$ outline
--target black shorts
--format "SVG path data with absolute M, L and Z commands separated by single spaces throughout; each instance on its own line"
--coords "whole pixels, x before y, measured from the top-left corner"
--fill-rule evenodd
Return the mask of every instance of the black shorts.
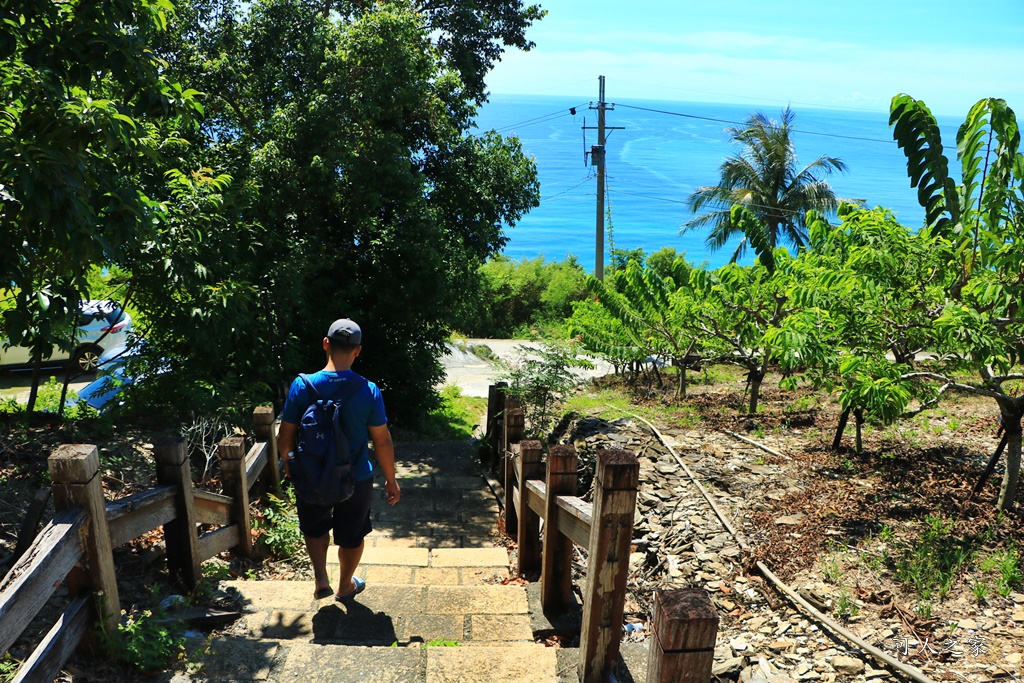
M 357 548 L 362 544 L 364 537 L 372 531 L 370 512 L 371 502 L 373 495 L 373 480 L 368 480 L 363 482 L 356 482 L 353 495 L 347 500 L 335 506 L 323 506 L 306 503 L 300 500 L 296 502 L 300 530 L 307 537 L 320 538 L 333 529 L 335 543 L 344 548 Z

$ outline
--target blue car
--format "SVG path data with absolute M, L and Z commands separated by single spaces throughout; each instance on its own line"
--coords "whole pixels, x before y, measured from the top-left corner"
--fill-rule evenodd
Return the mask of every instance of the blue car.
M 112 348 L 103 353 L 98 360 L 99 377 L 77 393 L 79 402 L 83 401 L 96 410 L 102 412 L 122 403 L 121 395 L 124 390 L 142 379 L 145 375 L 134 375 L 128 370 L 127 361 L 140 354 L 142 346 L 138 343 L 133 345 L 123 344 Z M 162 364 L 156 368 L 157 375 L 169 371 L 169 366 Z

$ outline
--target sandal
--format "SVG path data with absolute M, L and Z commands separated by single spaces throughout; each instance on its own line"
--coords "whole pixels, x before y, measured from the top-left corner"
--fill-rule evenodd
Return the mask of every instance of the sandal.
M 353 591 L 343 596 L 334 595 L 337 602 L 344 602 L 350 600 L 363 591 L 366 587 L 366 581 L 357 577 L 353 577 L 352 580 L 356 587 Z
M 334 592 L 331 587 L 325 587 L 315 591 L 314 596 L 315 599 L 318 600 L 324 599 L 330 597 Z

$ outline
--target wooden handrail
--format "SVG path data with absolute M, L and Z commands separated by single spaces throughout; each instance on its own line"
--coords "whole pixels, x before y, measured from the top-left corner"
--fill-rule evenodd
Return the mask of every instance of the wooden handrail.
M 98 448 L 90 445 L 62 445 L 48 458 L 58 512 L 0 583 L 0 653 L 6 652 L 62 583 L 70 585 L 73 600 L 18 671 L 13 681 L 52 680 L 95 621 L 91 607 L 99 606 L 101 620 L 109 626 L 120 612 L 112 549 L 163 526 L 169 570 L 187 586 L 194 586 L 201 576 L 200 562 L 231 548 L 239 548 L 244 554 L 253 552 L 247 493 L 261 476 L 272 489 L 279 483 L 271 461 L 275 456 L 272 439 L 259 441 L 245 454 L 243 439 L 228 438 L 219 450 L 224 466 L 222 477 L 233 496 L 193 490 L 187 451 L 183 438 L 178 437 L 160 440 L 154 448 L 159 485 L 109 503 L 104 499 L 99 472 Z M 253 415 L 262 436 L 273 435 L 273 412 L 264 406 Z M 197 538 L 198 524 L 216 525 L 222 527 Z M 75 568 L 84 559 L 81 570 Z
M 0 652 L 6 652 L 52 595 L 55 586 L 60 584 L 84 554 L 79 533 L 88 518 L 82 509 L 68 509 L 57 513 L 51 522 L 42 530 L 28 550 L 9 572 L 0 585 Z
M 260 475 L 268 463 L 268 442 L 256 442 L 250 449 L 247 454 L 245 459 L 246 465 L 246 481 L 250 489 L 257 483 Z
M 239 526 L 237 524 L 229 526 L 226 526 L 207 533 L 198 538 L 199 555 L 202 561 L 209 559 L 238 545 L 240 533 Z
M 91 597 L 89 594 L 80 596 L 72 601 L 41 642 L 19 669 L 12 683 L 27 683 L 39 681 L 52 681 L 57 677 L 62 667 L 85 636 L 91 623 L 89 604 Z
M 112 547 L 118 547 L 173 520 L 176 515 L 175 502 L 176 488 L 171 486 L 161 486 L 156 488 L 145 490 L 106 504 L 106 512 Z
M 231 510 L 233 503 L 232 497 L 197 489 L 194 493 L 195 504 L 198 523 L 220 526 L 229 525 L 231 521 Z

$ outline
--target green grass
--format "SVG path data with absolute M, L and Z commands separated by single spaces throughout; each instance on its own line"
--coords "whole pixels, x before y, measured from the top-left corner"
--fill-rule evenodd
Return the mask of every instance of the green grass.
M 964 540 L 956 538 L 952 533 L 953 523 L 936 515 L 927 515 L 924 521 L 925 527 L 916 543 L 903 547 L 896 561 L 895 575 L 900 580 L 914 588 L 926 604 L 934 596 L 945 597 L 962 569 L 972 561 L 973 551 Z
M 487 409 L 487 398 L 463 396 L 459 387 L 445 386 L 440 393 L 441 404 L 427 415 L 415 436 L 420 440 L 429 441 L 456 441 L 467 440 L 473 437 L 482 421 Z

